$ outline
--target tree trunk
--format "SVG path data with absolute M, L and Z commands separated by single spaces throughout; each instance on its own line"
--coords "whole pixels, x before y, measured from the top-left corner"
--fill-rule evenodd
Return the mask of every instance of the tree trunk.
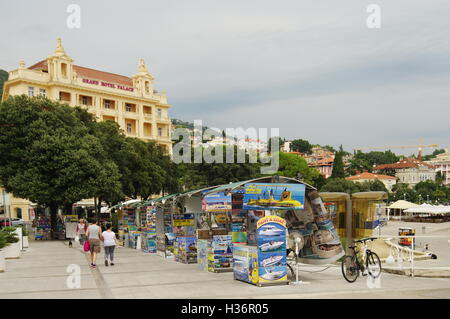
M 101 214 L 101 207 L 102 199 L 100 196 L 98 199 L 97 208 L 96 206 L 97 212 L 97 219 L 100 220 Z
M 51 204 L 49 205 L 50 211 L 51 231 L 51 235 L 52 239 L 56 239 L 56 229 L 57 221 L 58 205 L 56 204 Z

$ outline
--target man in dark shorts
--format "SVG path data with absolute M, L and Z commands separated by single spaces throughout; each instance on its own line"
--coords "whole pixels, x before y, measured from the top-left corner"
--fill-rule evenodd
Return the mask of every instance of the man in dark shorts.
M 87 229 L 86 234 L 86 238 L 88 239 L 90 247 L 91 259 L 91 265 L 89 265 L 93 268 L 96 268 L 96 262 L 97 254 L 99 254 L 101 250 L 101 241 L 103 240 L 100 226 L 98 226 L 98 222 L 96 219 L 92 219 L 92 223 Z

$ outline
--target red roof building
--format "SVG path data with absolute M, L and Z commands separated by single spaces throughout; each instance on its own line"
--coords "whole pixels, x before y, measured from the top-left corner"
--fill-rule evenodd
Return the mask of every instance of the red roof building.
M 435 181 L 436 174 L 435 167 L 420 160 L 413 158 L 405 158 L 395 163 L 379 165 L 374 168 L 374 171 L 379 172 L 383 170 L 391 170 L 395 171 L 395 175 L 399 183 L 403 183 L 407 184 L 411 187 L 413 187 L 418 183 L 422 181 L 430 180 Z
M 387 175 L 378 174 L 370 173 L 366 171 L 365 172 L 352 176 L 346 178 L 346 180 L 357 182 L 361 182 L 379 180 L 384 184 L 388 191 L 392 191 L 392 186 L 396 184 L 396 177 Z

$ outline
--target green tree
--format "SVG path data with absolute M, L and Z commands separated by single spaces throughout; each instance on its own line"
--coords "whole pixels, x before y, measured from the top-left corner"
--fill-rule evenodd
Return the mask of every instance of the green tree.
M 281 176 L 296 178 L 300 175 L 303 182 L 310 184 L 314 184 L 316 180 L 318 180 L 320 174 L 318 170 L 308 167 L 306 160 L 302 157 L 298 156 L 294 154 L 279 152 L 279 169 L 277 174 Z
M 0 69 L 0 100 L 1 100 L 3 92 L 4 81 L 5 83 L 8 80 L 9 74 L 7 71 Z
M 291 147 L 293 151 L 310 154 L 311 152 L 312 145 L 306 140 L 300 139 L 296 139 L 291 142 Z
M 360 191 L 381 191 L 388 192 L 388 191 L 384 184 L 379 180 L 374 180 L 372 181 L 367 181 L 360 183 Z
M 396 183 L 392 188 L 392 192 L 389 196 L 389 200 L 391 201 L 404 200 L 411 202 L 417 202 L 418 200 L 418 195 L 415 190 L 409 187 L 408 184 L 402 183 Z
M 109 160 L 98 138 L 89 133 L 89 127 L 78 117 L 83 111 L 41 97 L 29 98 L 23 95 L 11 97 L 0 104 L 0 171 L 0 182 L 5 188 L 9 192 L 20 198 L 25 198 L 42 205 L 50 207 L 53 227 L 56 225 L 55 220 L 58 207 L 73 203 L 85 198 L 91 198 L 107 190 L 109 186 L 115 188 L 119 185 L 117 179 L 118 173 L 116 165 Z
M 272 151 L 272 143 L 273 145 L 274 141 L 278 141 L 278 149 L 274 150 L 277 152 L 280 151 L 280 150 L 283 145 L 285 141 L 286 140 L 278 136 L 274 136 L 274 137 L 269 138 L 267 146 L 267 151 L 270 152 Z
M 357 183 L 350 181 L 347 180 L 343 178 L 330 178 L 326 181 L 325 185 L 322 186 L 320 190 L 322 192 L 336 192 L 353 193 L 361 191 L 361 186 Z
M 194 160 L 193 151 L 191 154 L 191 163 L 182 163 L 178 164 L 179 173 L 182 177 L 180 179 L 184 189 L 187 190 L 206 187 L 216 185 L 227 184 L 231 182 L 235 182 L 255 178 L 261 176 L 260 171 L 261 163 L 250 163 L 250 158 L 248 153 L 246 153 L 244 163 L 238 163 L 238 148 L 233 145 L 234 155 L 233 163 L 226 163 L 226 147 L 224 146 L 222 150 L 223 154 L 222 163 L 208 163 L 204 161 L 204 155 L 202 163 L 195 163 Z M 201 149 L 200 151 L 204 152 L 205 150 Z
M 432 154 L 426 155 L 422 157 L 422 160 L 425 161 L 431 160 L 431 159 L 436 157 L 436 156 L 440 154 L 445 153 L 445 149 L 437 149 L 433 151 Z
M 354 154 L 353 158 L 350 162 L 350 164 L 347 171 L 349 175 L 355 175 L 358 171 L 360 172 L 367 171 L 372 172 L 374 167 L 378 165 L 385 164 L 389 164 L 397 162 L 400 158 L 398 156 L 389 150 L 389 151 L 382 152 L 378 151 L 374 151 L 366 153 L 359 151 Z
M 344 178 L 345 176 L 344 166 L 343 161 L 343 156 L 342 145 L 340 151 L 336 152 L 333 164 L 332 176 L 331 174 L 330 178 Z

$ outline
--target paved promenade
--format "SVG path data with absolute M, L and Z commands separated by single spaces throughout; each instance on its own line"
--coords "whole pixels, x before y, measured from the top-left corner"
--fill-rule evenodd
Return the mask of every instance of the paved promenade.
M 198 270 L 196 265 L 187 265 L 164 259 L 154 254 L 146 254 L 132 249 L 122 248 L 116 249 L 116 266 L 105 267 L 103 263 L 103 251 L 100 257 L 97 270 L 90 269 L 85 253 L 78 247 L 70 248 L 62 242 L 31 241 L 29 249 L 23 253 L 21 258 L 16 260 L 7 260 L 7 271 L 0 274 L 0 299 L 11 298 L 216 298 L 392 298 L 450 298 L 450 278 L 415 278 L 383 273 L 381 277 L 380 288 L 368 288 L 365 277 L 360 278 L 351 285 L 343 279 L 339 267 L 332 267 L 322 272 L 311 273 L 301 272 L 301 278 L 305 283 L 301 285 L 258 287 L 233 280 L 232 273 L 213 274 Z M 66 271 L 69 265 L 79 265 L 81 277 L 80 288 L 72 289 L 67 286 L 67 279 L 70 274 Z M 323 267 L 303 266 L 302 271 L 315 271 L 323 269 Z

